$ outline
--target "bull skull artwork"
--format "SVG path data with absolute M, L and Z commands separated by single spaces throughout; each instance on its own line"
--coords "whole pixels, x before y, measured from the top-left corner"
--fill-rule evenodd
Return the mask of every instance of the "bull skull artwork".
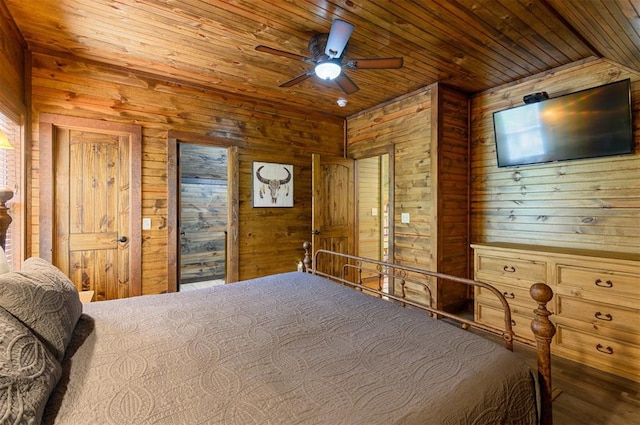
M 261 171 L 263 170 L 264 166 L 260 166 L 256 172 L 256 177 L 258 181 L 262 183 L 259 194 L 260 198 L 263 198 L 266 193 L 266 188 L 268 188 L 272 204 L 276 204 L 280 193 L 280 189 L 284 187 L 284 195 L 287 196 L 289 195 L 289 188 L 288 184 L 291 180 L 292 176 L 290 171 L 284 167 L 283 168 L 287 175 L 284 179 L 267 179 L 261 175 Z

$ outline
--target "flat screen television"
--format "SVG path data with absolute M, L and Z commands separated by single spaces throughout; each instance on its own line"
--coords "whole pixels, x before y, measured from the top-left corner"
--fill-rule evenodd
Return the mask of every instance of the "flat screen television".
M 632 154 L 634 150 L 630 79 L 620 81 L 534 103 L 495 112 L 493 116 L 498 165 L 502 167 L 618 155 Z

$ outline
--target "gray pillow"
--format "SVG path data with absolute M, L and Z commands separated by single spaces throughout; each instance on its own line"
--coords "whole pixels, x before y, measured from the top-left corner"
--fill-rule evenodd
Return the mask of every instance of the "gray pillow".
M 3 308 L 0 308 L 0 365 L 0 410 L 2 423 L 13 424 L 37 424 L 41 423 L 46 403 L 52 391 L 61 377 L 61 365 L 32 332 Z
M 0 275 L 0 305 L 24 324 L 38 337 L 59 361 L 63 359 L 65 351 L 77 322 L 82 312 L 82 307 L 77 290 L 71 281 L 57 268 L 45 260 L 33 256 L 24 262 L 21 271 L 7 273 Z

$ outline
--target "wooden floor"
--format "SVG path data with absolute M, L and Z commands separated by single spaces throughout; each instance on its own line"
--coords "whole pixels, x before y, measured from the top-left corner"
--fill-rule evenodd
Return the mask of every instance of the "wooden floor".
M 179 284 L 179 291 L 187 291 L 199 289 L 206 288 L 213 286 L 216 286 L 225 284 L 224 279 L 220 279 L 216 280 L 204 281 L 184 284 Z
M 564 359 L 553 356 L 552 361 L 552 384 L 555 390 L 562 391 L 553 404 L 555 425 L 623 425 L 640 424 L 640 384 Z M 535 350 L 517 345 L 514 351 L 522 353 L 528 360 L 532 368 L 536 367 Z

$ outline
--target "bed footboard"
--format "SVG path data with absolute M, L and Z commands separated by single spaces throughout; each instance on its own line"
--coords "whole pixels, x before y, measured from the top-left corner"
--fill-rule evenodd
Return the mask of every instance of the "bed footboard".
M 532 320 L 531 327 L 536 339 L 538 374 L 541 396 L 541 413 L 540 424 L 553 424 L 552 409 L 552 391 L 551 368 L 551 354 L 550 347 L 552 339 L 556 332 L 556 328 L 549 318 L 552 313 L 546 308 L 547 303 L 553 298 L 553 291 L 549 286 L 543 283 L 536 283 L 531 286 L 530 291 L 531 297 L 538 303 L 538 307 L 534 310 L 535 318 Z
M 325 250 L 318 250 L 312 254 L 310 242 L 304 242 L 303 246 L 305 253 L 303 264 L 306 272 L 328 278 L 337 282 L 402 305 L 421 309 L 434 317 L 451 319 L 466 329 L 471 327 L 501 337 L 507 349 L 513 350 L 513 340 L 537 349 L 537 365 L 541 399 L 540 424 L 552 424 L 552 405 L 551 360 L 550 344 L 556 330 L 549 317 L 552 313 L 547 309 L 547 304 L 553 297 L 553 290 L 545 283 L 537 283 L 531 286 L 530 294 L 539 306 L 534 311 L 535 317 L 530 325 L 535 337 L 534 341 L 515 335 L 512 328 L 511 311 L 507 300 L 501 292 L 489 284 L 482 282 L 411 267 L 398 265 Z M 504 328 L 499 329 L 450 313 L 436 309 L 429 303 L 416 302 L 406 298 L 405 288 L 407 284 L 420 285 L 430 299 L 430 283 L 433 279 L 461 283 L 474 287 L 482 287 L 494 294 L 501 304 L 504 312 Z M 365 278 L 373 281 L 374 285 L 364 285 Z

